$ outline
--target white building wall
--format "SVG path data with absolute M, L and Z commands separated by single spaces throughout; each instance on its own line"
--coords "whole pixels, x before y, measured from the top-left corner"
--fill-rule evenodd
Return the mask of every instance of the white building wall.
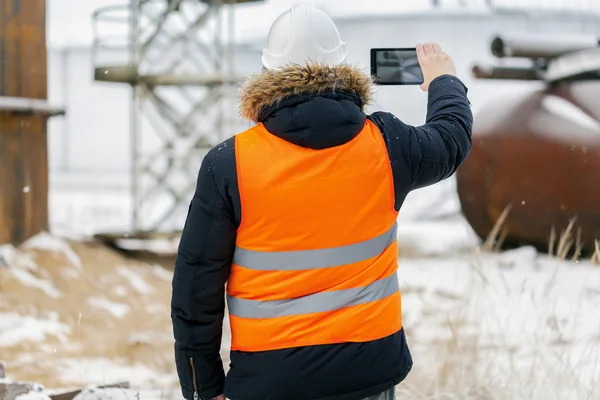
M 51 169 L 57 172 L 86 173 L 100 171 L 109 173 L 126 171 L 129 166 L 129 147 L 128 128 L 130 111 L 129 104 L 131 89 L 126 85 L 102 83 L 93 81 L 93 68 L 91 60 L 91 48 L 48 49 L 49 102 L 65 105 L 67 116 L 52 118 L 49 124 Z

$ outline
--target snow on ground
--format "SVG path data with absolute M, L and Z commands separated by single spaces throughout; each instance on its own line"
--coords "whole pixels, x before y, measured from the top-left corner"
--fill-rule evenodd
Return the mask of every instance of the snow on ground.
M 32 249 L 58 253 L 64 255 L 72 264 L 78 268 L 82 267 L 80 258 L 72 249 L 67 241 L 56 237 L 44 232 L 33 237 L 26 241 L 22 246 L 23 249 Z
M 443 259 L 400 259 L 400 282 L 403 289 L 404 322 L 416 365 L 405 385 L 399 385 L 399 393 L 410 398 L 411 389 L 430 395 L 447 392 L 449 399 L 494 398 L 535 399 L 578 399 L 599 398 L 600 372 L 600 268 L 584 263 L 563 263 L 541 256 L 532 255 L 533 249 L 526 248 L 498 255 L 476 254 L 465 257 L 450 256 Z
M 19 269 L 15 268 L 12 272 L 13 276 L 20 281 L 23 285 L 42 290 L 46 294 L 50 297 L 56 298 L 61 297 L 61 293 L 55 288 L 51 282 L 41 279 L 33 275 L 31 272 L 24 269 Z
M 133 270 L 129 268 L 123 267 L 117 267 L 117 273 L 123 277 L 126 278 L 130 285 L 140 294 L 147 294 L 152 293 L 153 289 L 140 275 Z
M 562 262 L 537 253 L 534 248 L 526 247 L 498 254 L 483 253 L 478 250 L 479 240 L 458 212 L 460 208 L 453 181 L 411 193 L 400 215 L 398 232 L 400 285 L 403 295 L 404 324 L 415 365 L 408 378 L 396 388 L 400 399 L 503 399 L 559 400 L 600 399 L 600 267 L 584 262 Z M 80 400 L 107 398 L 122 399 L 181 399 L 173 359 L 172 334 L 169 313 L 171 271 L 160 267 L 131 261 L 97 244 L 67 241 L 41 234 L 20 248 L 0 245 L 0 339 L 1 353 L 8 363 L 8 372 L 21 379 L 41 382 L 47 387 L 58 388 L 129 381 L 134 385 L 130 390 L 114 389 L 106 392 L 92 388 L 81 395 Z M 225 320 L 222 357 L 228 369 L 229 324 Z M 91 211 L 85 219 L 85 230 L 98 226 Z M 122 210 L 105 210 L 105 215 L 122 215 Z M 77 215 L 87 215 L 83 202 Z
M 113 302 L 103 297 L 91 297 L 87 299 L 89 305 L 95 308 L 100 309 L 107 311 L 112 314 L 115 318 L 122 319 L 131 311 L 130 307 L 126 304 Z
M 172 281 L 172 272 L 164 268 L 157 265 L 153 265 L 152 267 L 151 265 L 151 270 L 157 278 L 170 282 Z
M 15 380 L 36 381 L 49 388 L 69 388 L 91 383 L 102 384 L 126 380 L 149 389 L 161 390 L 166 386 L 173 386 L 174 370 L 172 364 L 173 339 L 170 324 L 170 280 L 165 276 L 173 274 L 160 266 L 150 265 L 129 259 L 97 243 L 73 242 L 41 234 L 17 249 L 11 246 L 2 246 L 3 265 L 0 269 L 0 358 L 7 362 L 7 371 Z
M 413 254 L 421 257 L 470 252 L 480 244 L 480 241 L 464 218 L 458 216 L 441 220 L 409 221 L 400 221 L 398 227 L 398 239 L 399 251 L 401 255 L 408 255 Z
M 128 390 L 117 388 L 113 388 L 99 389 L 91 387 L 85 389 L 74 398 L 74 400 L 129 400 L 134 398 Z
M 13 245 L 0 245 L 0 266 L 11 267 L 11 275 L 23 285 L 41 290 L 48 296 L 54 298 L 62 297 L 60 291 L 54 286 L 52 282 L 47 279 L 47 274 L 42 270 L 40 271 L 32 255 L 17 250 Z
M 435 220 L 456 215 L 460 213 L 461 206 L 457 191 L 457 183 L 454 176 L 437 184 L 413 191 L 408 195 L 403 204 L 399 214 L 399 221 L 412 221 Z
M 31 391 L 33 392 L 28 392 L 28 393 L 17 396 L 15 400 L 51 400 L 51 399 L 47 393 L 41 392 Z
M 60 376 L 66 381 L 83 384 L 91 382 L 95 384 L 107 384 L 128 381 L 134 387 L 140 387 L 147 386 L 157 388 L 163 387 L 166 384 L 173 384 L 173 377 L 167 376 L 161 372 L 140 363 L 129 365 L 126 360 L 116 358 L 112 359 L 98 357 L 81 359 L 74 358 L 62 359 Z
M 18 251 L 12 245 L 8 244 L 4 245 L 0 245 L 0 267 L 7 267 L 12 264 L 14 263 L 14 261 L 18 254 Z
M 37 342 L 44 341 L 47 336 L 54 336 L 60 341 L 64 343 L 70 331 L 69 327 L 64 324 L 59 322 L 57 313 L 51 313 L 44 319 L 36 318 L 27 315 L 25 316 L 16 313 L 6 312 L 0 312 L 0 348 L 12 346 L 24 341 L 32 341 Z
M 129 228 L 131 219 L 130 207 L 131 201 L 129 190 L 113 191 L 100 187 L 95 191 L 74 189 L 64 190 L 49 190 L 50 227 L 52 232 L 61 236 L 76 239 L 87 237 L 99 232 L 122 231 Z M 127 175 L 122 178 L 127 179 Z
M 97 388 L 92 385 L 91 387 L 87 388 L 75 397 L 74 400 L 152 400 L 162 400 L 174 398 L 181 398 L 171 391 L 154 391 L 130 389 L 112 388 L 107 388 L 103 389 Z

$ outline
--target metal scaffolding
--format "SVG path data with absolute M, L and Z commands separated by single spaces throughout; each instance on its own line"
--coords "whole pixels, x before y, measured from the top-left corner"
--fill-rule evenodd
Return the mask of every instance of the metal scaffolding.
M 180 217 L 184 217 L 195 186 L 198 167 L 207 150 L 231 135 L 235 118 L 234 95 L 236 85 L 243 79 L 235 71 L 233 25 L 233 8 L 235 4 L 261 0 L 130 0 L 129 4 L 105 7 L 94 12 L 94 53 L 95 81 L 125 83 L 132 86 L 130 138 L 131 136 L 131 164 L 132 234 L 170 231 L 181 226 Z M 110 51 L 118 53 L 121 48 L 120 61 L 100 59 Z

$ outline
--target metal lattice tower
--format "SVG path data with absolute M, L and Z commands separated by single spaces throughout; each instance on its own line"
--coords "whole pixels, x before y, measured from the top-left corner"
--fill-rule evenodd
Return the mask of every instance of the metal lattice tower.
M 195 186 L 198 167 L 206 151 L 233 133 L 235 121 L 235 88 L 242 79 L 234 70 L 233 6 L 237 3 L 246 3 L 259 0 L 130 0 L 129 4 L 102 8 L 94 13 L 94 51 L 95 81 L 126 83 L 132 87 L 131 112 L 131 171 L 132 233 L 169 231 L 181 226 L 180 218 L 184 217 Z M 106 57 L 112 50 L 113 58 Z

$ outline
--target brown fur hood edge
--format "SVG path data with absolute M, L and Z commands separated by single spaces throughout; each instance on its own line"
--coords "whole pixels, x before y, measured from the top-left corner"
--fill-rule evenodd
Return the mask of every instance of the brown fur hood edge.
M 243 118 L 257 123 L 260 112 L 263 107 L 271 106 L 291 95 L 306 94 L 316 94 L 335 91 L 349 92 L 357 95 L 363 100 L 363 106 L 367 105 L 372 99 L 372 81 L 369 75 L 364 73 L 357 67 L 345 65 L 330 66 L 310 63 L 303 65 L 293 65 L 287 66 L 281 70 L 267 70 L 258 75 L 248 78 L 242 86 L 240 93 L 240 114 Z

